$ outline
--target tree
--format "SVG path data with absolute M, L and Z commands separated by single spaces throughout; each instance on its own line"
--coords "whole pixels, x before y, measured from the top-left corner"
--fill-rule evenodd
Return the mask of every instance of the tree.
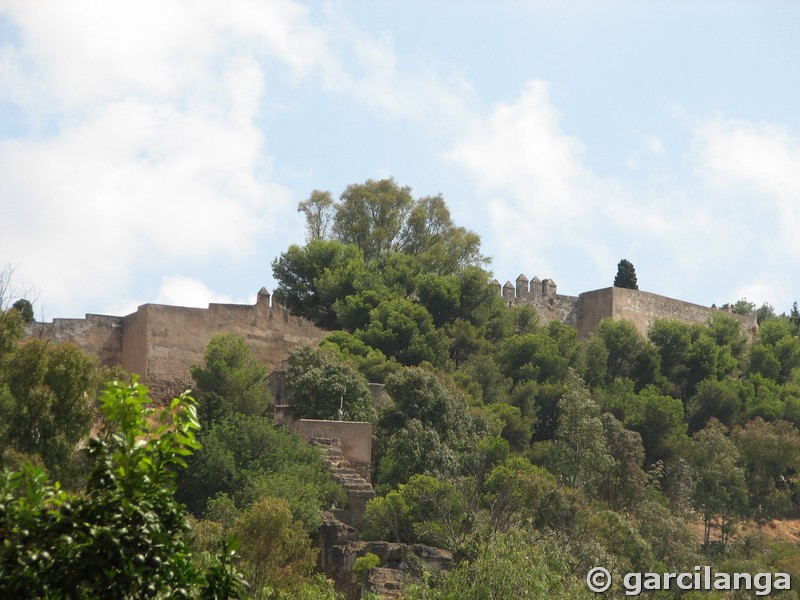
M 590 398 L 588 388 L 574 375 L 568 385 L 567 392 L 559 402 L 559 418 L 555 441 L 555 456 L 557 472 L 566 484 L 576 489 L 591 491 L 599 484 L 602 474 L 608 470 L 612 463 L 604 433 L 603 425 L 597 404 Z
M 444 443 L 455 447 L 468 445 L 470 440 L 479 430 L 480 422 L 470 414 L 465 397 L 452 385 L 448 385 L 437 375 L 421 368 L 407 368 L 389 377 L 386 383 L 386 391 L 395 403 L 383 414 L 380 420 L 381 430 L 396 431 L 406 426 L 411 420 L 416 419 L 425 427 L 429 427 L 436 431 Z
M 12 304 L 12 308 L 18 311 L 26 323 L 32 322 L 35 320 L 33 307 L 31 302 L 24 298 L 20 298 Z
M 740 456 L 734 443 L 726 434 L 724 426 L 713 418 L 707 426 L 693 437 L 689 449 L 689 460 L 695 471 L 696 483 L 694 502 L 696 508 L 702 515 L 704 526 L 704 544 L 708 546 L 714 518 L 720 517 L 721 540 L 724 546 L 732 532 L 734 519 L 743 513 L 746 503 L 746 487 L 744 470 L 739 466 Z
M 345 297 L 369 286 L 370 281 L 364 281 L 367 276 L 366 266 L 362 252 L 355 246 L 331 240 L 313 240 L 303 247 L 293 245 L 272 262 L 273 274 L 279 285 L 275 293 L 289 310 L 299 316 L 306 316 L 320 327 L 333 328 L 337 323 L 334 304 L 337 299 Z
M 214 335 L 204 350 L 204 365 L 191 365 L 190 372 L 196 383 L 200 418 L 205 427 L 233 413 L 264 415 L 269 405 L 270 393 L 267 383 L 266 367 L 256 361 L 243 337 L 228 333 Z
M 4 472 L 0 478 L 0 527 L 5 541 L 0 547 L 0 596 L 10 598 L 134 598 L 191 597 L 216 598 L 241 597 L 245 585 L 230 563 L 232 556 L 228 549 L 203 572 L 194 567 L 187 537 L 188 525 L 184 507 L 175 500 L 175 468 L 185 467 L 184 458 L 199 447 L 193 434 L 199 427 L 192 399 L 183 394 L 157 415 L 146 407 L 151 401 L 145 388 L 134 381 L 130 386 L 113 381 L 99 397 L 106 427 L 101 436 L 91 438 L 87 453 L 92 470 L 82 494 L 70 494 L 47 482 L 43 472 L 32 467 L 21 473 Z
M 792 505 L 790 498 L 795 482 L 797 471 L 800 466 L 800 432 L 785 421 L 767 423 L 758 418 L 733 430 L 733 440 L 741 456 L 749 493 L 749 505 L 760 525 L 769 519 L 785 517 L 791 511 Z
M 353 244 L 361 250 L 368 261 L 384 253 L 400 251 L 401 247 L 401 235 L 405 223 L 414 203 L 410 188 L 406 186 L 401 187 L 391 178 L 377 181 L 369 180 L 362 184 L 351 184 L 344 191 L 336 208 L 333 231 L 336 238 L 344 243 Z
M 631 510 L 643 499 L 647 477 L 643 469 L 645 455 L 641 437 L 637 432 L 625 429 L 622 423 L 609 413 L 605 413 L 601 417 L 606 444 L 611 458 L 611 464 L 604 474 L 599 487 L 600 496 L 607 501 L 610 508 L 614 510 Z
M 369 421 L 375 420 L 375 413 L 372 404 L 372 395 L 364 378 L 355 368 L 341 361 L 335 353 L 327 350 L 303 346 L 292 351 L 289 356 L 285 382 L 289 392 L 289 404 L 292 414 L 297 418 L 333 420 Z M 341 406 L 341 418 L 339 412 Z
M 38 457 L 51 474 L 70 486 L 79 475 L 79 460 L 74 448 L 88 434 L 92 419 L 92 401 L 98 391 L 100 372 L 96 359 L 75 346 L 66 343 L 54 345 L 42 340 L 34 339 L 20 344 L 6 357 L 0 377 L 0 428 L 0 450 L 12 449 L 31 457 Z
M 317 448 L 303 444 L 297 435 L 274 424 L 271 418 L 253 415 L 234 414 L 215 424 L 201 436 L 203 447 L 195 453 L 179 480 L 178 497 L 196 517 L 206 517 L 214 498 L 219 499 L 223 493 L 230 497 L 239 510 L 245 510 L 265 496 L 283 498 L 290 504 L 294 518 L 302 521 L 307 531 L 314 531 L 322 525 L 321 509 L 335 502 L 342 502 L 344 497 L 342 488 L 334 482 Z
M 741 298 L 732 305 L 731 309 L 734 314 L 745 315 L 749 314 L 755 311 L 756 307 L 755 303 L 749 301 L 745 298 Z
M 637 278 L 634 265 L 626 259 L 622 259 L 618 264 L 618 268 L 613 285 L 614 287 L 638 290 Z
M 328 238 L 333 221 L 334 203 L 330 192 L 317 190 L 313 190 L 309 198 L 299 203 L 297 211 L 305 214 L 306 222 L 307 242 L 311 242 L 317 240 L 324 240 Z
M 280 498 L 264 497 L 238 516 L 230 530 L 240 543 L 241 567 L 250 585 L 253 600 L 268 600 L 280 593 L 289 595 L 308 584 L 316 559 L 317 552 L 311 547 L 311 539 L 303 528 L 302 522 L 295 520 L 288 504 Z
M 798 309 L 798 304 L 795 300 L 792 305 L 791 311 L 789 317 L 789 321 L 794 325 L 796 329 L 800 327 L 800 309 Z
M 684 421 L 684 406 L 680 399 L 661 394 L 658 389 L 653 386 L 648 386 L 630 399 L 630 405 L 626 407 L 623 420 L 625 427 L 640 433 L 645 450 L 647 462 L 653 464 L 660 460 L 667 460 L 686 438 L 687 425 Z
M 414 475 L 407 483 L 399 485 L 397 490 L 390 491 L 385 497 L 378 497 L 368 502 L 364 517 L 368 538 L 409 543 L 423 543 L 442 548 L 456 549 L 464 539 L 467 515 L 464 495 L 451 483 L 426 475 Z
M 449 600 L 454 598 L 508 600 L 531 600 L 545 598 L 556 600 L 588 600 L 595 596 L 588 590 L 582 577 L 577 577 L 575 561 L 558 543 L 535 533 L 523 530 L 515 530 L 494 535 L 483 544 L 480 553 L 471 561 L 465 561 L 453 570 L 443 574 L 432 589 L 427 589 L 422 597 L 432 600 Z

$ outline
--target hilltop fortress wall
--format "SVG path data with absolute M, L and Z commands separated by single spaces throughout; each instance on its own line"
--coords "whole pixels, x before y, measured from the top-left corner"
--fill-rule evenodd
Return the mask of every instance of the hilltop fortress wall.
M 191 387 L 190 365 L 202 363 L 205 346 L 214 334 L 228 332 L 243 336 L 256 358 L 267 364 L 269 370 L 279 369 L 293 347 L 305 343 L 314 345 L 328 334 L 305 319 L 292 315 L 262 288 L 254 305 L 226 304 L 211 304 L 205 309 L 152 304 L 140 305 L 136 312 L 123 317 L 88 314 L 84 319 L 54 319 L 52 323 L 31 323 L 26 326 L 26 336 L 61 341 L 68 341 L 97 356 L 104 365 L 119 365 L 129 372 L 139 374 L 157 398 L 165 398 Z M 578 296 L 559 295 L 553 279 L 528 278 L 521 274 L 513 285 L 510 281 L 502 287 L 495 281 L 498 291 L 508 306 L 530 304 L 536 308 L 542 324 L 559 321 L 575 328 L 583 340 L 596 331 L 602 318 L 629 319 L 645 336 L 650 323 L 659 318 L 706 324 L 718 310 L 731 314 L 729 309 L 710 308 L 642 291 L 617 288 L 607 288 L 583 293 Z M 736 315 L 752 340 L 757 332 L 756 314 Z
M 85 319 L 54 319 L 52 323 L 29 323 L 26 328 L 26 336 L 61 341 L 68 341 L 97 356 L 103 365 L 118 365 L 132 373 L 137 373 L 152 390 L 155 397 L 162 398 L 181 392 L 193 384 L 188 370 L 192 364 L 202 364 L 205 347 L 214 334 L 228 332 L 243 336 L 256 358 L 268 365 L 269 370 L 279 368 L 293 347 L 303 343 L 315 344 L 327 334 L 306 320 L 292 315 L 262 288 L 254 305 L 226 304 L 210 304 L 206 309 L 152 304 L 140 305 L 136 312 L 123 317 L 87 314 Z
M 659 319 L 675 320 L 691 324 L 707 324 L 717 312 L 723 312 L 740 319 L 743 329 L 751 340 L 755 339 L 758 328 L 756 314 L 738 315 L 731 312 L 729 304 L 721 309 L 699 305 L 643 291 L 611 287 L 582 293 L 578 297 L 557 294 L 557 284 L 551 279 L 540 280 L 537 276 L 530 280 L 521 274 L 513 285 L 510 281 L 501 287 L 497 280 L 493 282 L 507 305 L 530 304 L 536 308 L 543 325 L 557 320 L 577 329 L 580 338 L 585 339 L 597 330 L 601 320 L 609 317 L 615 320 L 630 320 L 644 336 L 654 320 Z

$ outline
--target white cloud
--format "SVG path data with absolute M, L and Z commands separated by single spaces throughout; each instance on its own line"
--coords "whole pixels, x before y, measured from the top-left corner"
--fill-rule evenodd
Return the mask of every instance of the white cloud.
M 782 127 L 718 120 L 693 123 L 691 145 L 670 153 L 658 136 L 646 136 L 632 156 L 632 166 L 647 169 L 641 178 L 629 182 L 600 176 L 586 165 L 583 142 L 563 132 L 545 82 L 529 82 L 517 99 L 494 107 L 489 114 L 477 120 L 465 138 L 457 143 L 445 156 L 474 178 L 485 201 L 484 221 L 490 225 L 495 252 L 494 271 L 503 280 L 524 270 L 528 276 L 553 277 L 571 293 L 610 284 L 614 267 L 621 256 L 635 261 L 643 288 L 697 302 L 727 302 L 736 292 L 761 301 L 785 303 L 790 292 L 780 283 L 798 269 L 800 218 L 800 144 L 796 135 Z M 670 154 L 678 155 L 679 164 L 669 160 Z M 753 283 L 737 289 L 742 280 Z
M 235 303 L 231 296 L 214 292 L 202 281 L 198 279 L 177 275 L 163 277 L 157 296 L 154 302 L 162 304 L 182 306 L 206 308 L 209 303 Z
M 594 228 L 608 226 L 605 215 L 617 212 L 625 214 L 623 207 L 629 202 L 629 192 L 616 182 L 600 180 L 584 164 L 584 146 L 581 141 L 564 133 L 560 126 L 560 116 L 550 99 L 548 82 L 536 80 L 527 84 L 516 101 L 496 105 L 488 116 L 475 121 L 467 136 L 456 144 L 445 156 L 466 170 L 476 181 L 479 189 L 487 199 L 485 219 L 492 227 L 498 278 L 506 277 L 504 265 L 515 264 L 514 272 L 518 274 L 520 267 L 537 270 L 527 276 L 556 277 L 554 246 L 577 248 L 590 263 L 606 261 L 611 254 L 609 249 L 599 246 L 588 232 Z
M 762 215 L 774 223 L 781 236 L 778 252 L 788 250 L 796 257 L 800 252 L 800 175 L 800 137 L 783 126 L 772 124 L 756 124 L 743 121 L 715 119 L 696 125 L 694 148 L 697 159 L 698 174 L 714 189 L 726 195 L 726 210 L 736 210 L 753 215 Z
M 242 257 L 261 239 L 285 237 L 292 226 L 271 215 L 294 215 L 291 192 L 274 182 L 259 114 L 268 102 L 269 82 L 287 74 L 295 80 L 314 77 L 327 91 L 351 95 L 355 101 L 394 118 L 421 119 L 436 123 L 467 118 L 461 98 L 469 87 L 457 73 L 442 78 L 436 68 L 400 69 L 391 43 L 348 24 L 332 5 L 327 11 L 328 27 L 313 24 L 307 7 L 291 0 L 218 2 L 212 1 L 144 0 L 132 3 L 91 0 L 80 3 L 10 1 L 0 11 L 19 31 L 19 41 L 0 44 L 0 97 L 22 108 L 35 135 L 19 139 L 0 139 L 0 195 L 8 205 L 0 222 L 0 253 L 28 279 L 39 282 L 47 302 L 75 312 L 85 309 L 89 297 L 102 308 L 131 295 L 126 289 L 137 271 L 212 256 Z

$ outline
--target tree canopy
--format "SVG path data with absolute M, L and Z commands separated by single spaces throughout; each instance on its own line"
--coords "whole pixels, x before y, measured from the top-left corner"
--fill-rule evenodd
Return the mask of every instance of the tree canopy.
M 635 269 L 632 263 L 626 259 L 621 259 L 617 266 L 617 273 L 614 280 L 613 286 L 616 287 L 638 290 L 638 284 Z

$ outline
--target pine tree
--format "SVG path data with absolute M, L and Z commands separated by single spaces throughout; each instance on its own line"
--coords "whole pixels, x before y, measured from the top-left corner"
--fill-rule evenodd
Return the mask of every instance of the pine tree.
M 623 258 L 618 264 L 618 270 L 613 285 L 614 287 L 638 290 L 637 278 L 634 265 L 629 261 Z

